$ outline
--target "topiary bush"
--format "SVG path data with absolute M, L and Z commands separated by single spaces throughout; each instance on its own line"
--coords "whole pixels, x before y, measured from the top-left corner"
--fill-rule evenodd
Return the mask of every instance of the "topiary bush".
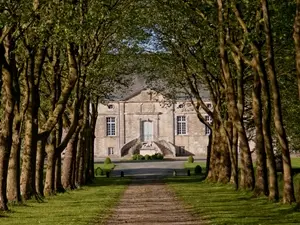
M 95 175 L 98 176 L 103 175 L 103 170 L 99 167 L 98 166 L 95 170 Z
M 145 160 L 151 160 L 151 156 L 147 154 L 146 156 L 145 154 L 145 158 L 144 156 Z
M 193 156 L 189 156 L 188 159 L 188 163 L 193 163 L 194 161 L 194 160 Z
M 111 164 L 112 162 L 110 158 L 108 157 L 107 157 L 104 162 L 104 164 Z
M 202 173 L 202 169 L 200 165 L 197 165 L 194 170 L 194 171 L 196 175 L 200 175 Z

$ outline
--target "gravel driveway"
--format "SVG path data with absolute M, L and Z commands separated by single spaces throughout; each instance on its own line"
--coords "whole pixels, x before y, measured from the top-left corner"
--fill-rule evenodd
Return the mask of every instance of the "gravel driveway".
M 184 175 L 183 161 L 155 161 L 143 162 L 122 162 L 114 163 L 117 165 L 112 174 L 112 176 L 120 176 L 122 170 L 126 176 L 132 177 L 132 182 L 125 191 L 118 205 L 114 210 L 112 215 L 108 220 L 106 224 L 109 225 L 128 224 L 133 225 L 195 225 L 203 224 L 199 218 L 192 215 L 191 210 L 184 206 L 181 201 L 177 199 L 174 193 L 163 181 L 162 177 L 173 175 L 173 171 L 176 170 L 178 175 Z

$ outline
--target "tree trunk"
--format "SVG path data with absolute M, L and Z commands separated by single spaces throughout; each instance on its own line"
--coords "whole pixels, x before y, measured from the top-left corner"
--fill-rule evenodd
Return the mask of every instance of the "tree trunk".
M 230 181 L 234 184 L 236 190 L 238 190 L 239 186 L 239 182 L 238 175 L 239 177 L 238 170 L 238 136 L 237 131 L 234 125 L 232 128 L 232 144 L 231 155 L 232 153 L 231 162 L 232 167 L 231 172 L 231 177 Z
M 46 50 L 41 45 L 36 52 L 32 49 L 28 49 L 29 55 L 29 68 L 26 74 L 27 83 L 28 85 L 27 89 L 29 98 L 28 97 L 28 101 L 27 110 L 25 116 L 25 128 L 24 147 L 22 161 L 21 186 L 21 193 L 24 200 L 28 199 L 34 195 L 37 197 L 35 187 L 35 180 L 36 158 L 37 149 L 38 133 L 38 112 L 40 104 L 39 89 L 39 84 L 45 57 Z
M 67 147 L 65 151 L 63 167 L 62 184 L 64 188 L 64 189 L 69 190 L 76 188 L 73 182 L 74 164 L 76 163 L 76 151 L 77 147 L 78 135 L 79 129 L 77 129 L 72 136 L 72 137 L 69 141 Z
M 82 186 L 84 183 L 83 177 L 84 169 L 84 158 L 85 144 L 84 129 L 83 127 L 79 134 L 77 149 L 76 162 L 76 186 Z
M 273 44 L 272 33 L 271 29 L 269 13 L 268 4 L 267 0 L 261 0 L 263 16 L 264 28 L 266 40 L 267 60 L 267 69 L 271 85 L 273 100 L 274 119 L 275 127 L 276 134 L 281 147 L 282 152 L 283 166 L 284 181 L 283 200 L 284 203 L 290 203 L 295 202 L 294 189 L 293 184 L 291 163 L 289 150 L 288 143 L 285 130 L 283 124 L 280 95 L 279 90 L 278 83 L 276 75 L 275 66 Z
M 220 131 L 220 140 L 219 144 L 220 150 L 219 148 L 220 154 L 220 160 L 219 171 L 218 182 L 226 184 L 227 183 L 230 181 L 231 173 L 231 163 L 229 150 L 230 146 L 228 146 L 225 128 L 221 124 Z
M 45 196 L 43 195 L 44 181 L 44 164 L 45 156 L 46 152 L 45 151 L 46 141 L 43 140 L 38 142 L 37 150 L 36 167 L 36 181 L 35 179 L 36 185 L 36 191 L 39 196 Z
M 270 128 L 271 116 L 271 110 L 270 93 L 267 75 L 264 66 L 262 57 L 259 53 L 259 48 L 258 50 L 255 46 L 254 50 L 255 54 L 252 62 L 252 66 L 255 72 L 259 74 L 261 86 L 262 110 L 262 121 L 263 135 L 265 151 L 267 157 L 267 161 L 269 186 L 269 200 L 273 201 L 277 201 L 279 198 L 279 194 L 277 177 L 276 166 L 273 149 L 272 142 L 272 136 Z
M 11 50 L 11 44 L 8 39 L 5 43 L 5 49 L 0 44 L 0 60 L 3 65 L 2 70 L 2 85 L 1 96 L 2 98 L 1 102 L 4 107 L 3 114 L 1 120 L 0 145 L 0 210 L 8 210 L 7 203 L 7 179 L 9 159 L 11 149 L 12 141 L 13 112 L 15 103 L 13 95 L 13 72 L 8 64 L 10 61 L 7 62 L 4 57 L 4 52 L 6 49 L 6 58 L 10 59 L 9 55 Z
M 208 176 L 210 165 L 211 160 L 212 146 L 212 130 L 209 135 L 209 139 L 207 148 L 207 152 L 206 165 L 206 179 Z
M 55 194 L 55 188 L 54 184 L 55 180 L 55 166 L 56 162 L 55 147 L 55 134 L 52 134 L 54 133 L 53 131 L 51 135 L 50 138 L 51 140 L 49 144 L 46 145 L 47 160 L 46 179 L 45 178 L 44 195 L 46 196 L 50 196 L 54 194 Z
M 14 76 L 14 80 L 15 100 L 16 102 L 14 111 L 13 132 L 12 140 L 12 144 L 9 162 L 9 165 L 7 181 L 7 194 L 8 200 L 16 204 L 21 203 L 22 199 L 21 200 L 20 183 L 20 173 L 21 167 L 20 169 L 21 140 L 21 126 L 23 114 L 23 112 L 21 116 L 20 109 L 20 91 L 19 78 L 16 76 Z M 24 106 L 26 106 L 27 98 L 25 94 L 25 102 Z
M 242 173 L 244 173 L 244 182 L 240 185 L 244 188 L 249 189 L 254 189 L 254 173 L 251 155 L 250 149 L 248 143 L 248 141 L 242 119 L 239 114 L 237 106 L 237 102 L 236 100 L 232 77 L 229 66 L 228 57 L 225 44 L 225 32 L 223 20 L 223 10 L 224 12 L 223 4 L 223 0 L 218 0 L 218 10 L 219 32 L 219 45 L 221 64 L 222 72 L 225 83 L 226 92 L 228 101 L 228 110 L 231 116 L 232 120 L 238 131 L 238 135 L 240 139 L 240 145 L 243 157 L 245 161 L 242 169 Z
M 13 125 L 13 131 L 12 146 L 10 155 L 8 172 L 7 185 L 7 196 L 9 201 L 16 203 L 21 203 L 20 181 L 20 160 L 21 140 L 20 136 L 21 124 L 21 120 L 19 111 L 15 105 L 15 113 Z
M 56 167 L 55 172 L 55 189 L 56 193 L 60 193 L 65 191 L 62 184 L 62 160 L 61 153 L 55 150 L 55 151 L 57 155 Z M 61 143 L 62 137 L 62 120 L 60 119 L 57 125 L 56 134 L 56 148 Z
M 255 195 L 259 196 L 259 195 L 263 194 L 268 195 L 268 187 L 266 161 L 266 157 L 264 143 L 262 125 L 262 113 L 261 109 L 262 109 L 260 96 L 261 94 L 261 89 L 260 80 L 257 72 L 255 72 L 254 75 L 254 80 L 252 95 L 252 106 L 253 118 L 255 126 L 255 138 L 256 168 L 255 192 Z

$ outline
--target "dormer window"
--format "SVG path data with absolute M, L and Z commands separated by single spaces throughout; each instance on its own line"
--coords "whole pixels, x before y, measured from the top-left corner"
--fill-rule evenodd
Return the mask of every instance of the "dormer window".
M 208 109 L 211 109 L 212 108 L 212 104 L 211 103 L 207 103 L 206 105 Z

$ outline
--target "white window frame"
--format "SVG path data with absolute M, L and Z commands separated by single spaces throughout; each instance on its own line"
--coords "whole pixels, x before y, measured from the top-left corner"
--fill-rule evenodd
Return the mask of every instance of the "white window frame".
M 108 147 L 108 155 L 114 155 L 114 148 L 112 147 Z
M 179 135 L 187 135 L 187 116 L 181 115 L 177 116 L 176 117 L 176 134 Z M 184 117 L 184 121 L 183 119 Z
M 207 126 L 205 124 L 205 135 L 208 136 L 211 134 L 211 129 Z M 207 116 L 203 116 L 205 117 L 205 121 L 209 123 L 210 125 L 212 122 L 212 118 L 210 116 L 206 115 Z
M 106 136 L 116 136 L 116 117 L 106 117 Z

